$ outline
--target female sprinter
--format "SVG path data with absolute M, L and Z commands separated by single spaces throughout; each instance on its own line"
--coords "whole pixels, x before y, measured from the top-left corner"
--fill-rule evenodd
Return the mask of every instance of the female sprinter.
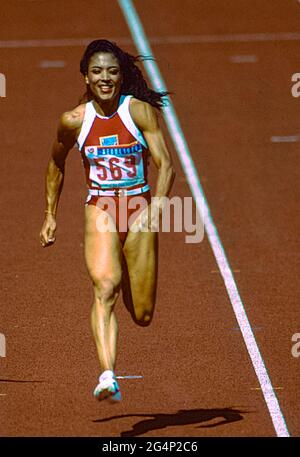
M 43 248 L 55 243 L 56 215 L 59 198 L 63 186 L 65 162 L 69 150 L 77 143 L 85 167 L 88 195 L 85 207 L 85 259 L 94 290 L 94 300 L 91 316 L 91 324 L 99 358 L 101 374 L 93 395 L 99 400 L 108 399 L 119 402 L 121 395 L 115 375 L 116 347 L 118 330 L 114 307 L 121 287 L 126 306 L 130 307 L 135 322 L 143 326 L 148 325 L 152 318 L 155 303 L 157 276 L 157 231 L 146 230 L 141 221 L 141 216 L 149 213 L 155 203 L 156 210 L 161 211 L 160 198 L 169 194 L 174 178 L 172 163 L 159 127 L 155 108 L 160 109 L 163 103 L 162 97 L 167 94 L 156 92 L 150 89 L 136 63 L 138 59 L 123 51 L 113 43 L 106 40 L 95 40 L 88 45 L 80 63 L 80 69 L 87 87 L 85 102 L 61 116 L 46 175 L 46 200 L 45 219 L 39 236 Z M 151 199 L 147 176 L 148 155 L 152 157 L 158 172 L 155 194 L 156 199 Z M 110 230 L 103 230 L 102 215 L 106 217 Z M 142 212 L 136 213 L 137 205 Z

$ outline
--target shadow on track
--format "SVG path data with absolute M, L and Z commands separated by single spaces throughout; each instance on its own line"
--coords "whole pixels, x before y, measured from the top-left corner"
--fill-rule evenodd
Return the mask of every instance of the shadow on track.
M 7 383 L 43 383 L 46 381 L 40 380 L 24 380 L 8 379 L 0 379 L 0 383 L 4 382 Z
M 150 431 L 158 430 L 166 428 L 170 426 L 181 426 L 195 424 L 199 424 L 211 421 L 217 418 L 222 419 L 217 422 L 212 424 L 199 425 L 197 428 L 211 428 L 238 421 L 243 420 L 242 413 L 249 413 L 249 411 L 243 411 L 233 408 L 219 408 L 217 409 L 202 409 L 180 410 L 173 414 L 138 414 L 114 416 L 109 418 L 95 420 L 92 422 L 100 423 L 107 422 L 116 419 L 121 419 L 127 417 L 147 417 L 147 419 L 140 421 L 133 425 L 132 429 L 121 432 L 120 436 L 122 437 L 142 435 Z

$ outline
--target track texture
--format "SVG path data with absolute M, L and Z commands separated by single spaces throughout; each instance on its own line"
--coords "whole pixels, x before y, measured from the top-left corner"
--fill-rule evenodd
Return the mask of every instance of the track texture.
M 121 375 L 142 375 L 144 379 L 120 380 L 123 398 L 121 405 L 98 404 L 91 395 L 98 376 L 98 364 L 89 321 L 92 293 L 83 258 L 83 207 L 85 196 L 84 175 L 78 151 L 72 151 L 68 160 L 65 184 L 59 208 L 56 246 L 42 250 L 38 237 L 43 218 L 44 200 L 44 174 L 59 115 L 76 105 L 84 87 L 79 71 L 79 61 L 85 46 L 6 48 L 1 40 L 0 69 L 7 79 L 7 97 L 0 100 L 1 144 L 1 196 L 2 218 L 1 243 L 1 313 L 0 330 L 7 339 L 7 357 L 0 359 L 0 436 L 274 436 L 275 432 L 221 277 L 206 236 L 201 244 L 185 244 L 184 233 L 160 234 L 159 284 L 155 318 L 149 328 L 139 328 L 131 320 L 120 297 L 116 306 L 120 332 L 117 371 Z M 153 50 L 172 96 L 213 215 L 259 346 L 291 434 L 300 435 L 299 360 L 291 355 L 292 335 L 300 331 L 299 308 L 299 204 L 300 176 L 298 143 L 271 143 L 270 136 L 299 134 L 299 100 L 291 95 L 291 75 L 299 71 L 300 41 L 248 42 L 153 44 Z M 250 1 L 204 1 L 144 0 L 135 2 L 149 37 L 299 32 L 300 6 L 298 2 L 282 0 Z M 0 40 L 87 38 L 113 38 L 130 52 L 136 53 L 117 1 L 4 1 Z M 190 192 L 172 145 L 166 134 L 177 172 L 172 195 L 189 196 Z M 63 68 L 40 68 L 43 60 L 65 61 Z M 256 55 L 255 62 L 233 63 L 233 55 Z

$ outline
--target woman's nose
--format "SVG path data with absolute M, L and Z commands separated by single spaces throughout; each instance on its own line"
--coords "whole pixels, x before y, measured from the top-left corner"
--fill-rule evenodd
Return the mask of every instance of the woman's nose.
M 106 70 L 102 70 L 101 75 L 101 80 L 108 80 L 109 78 L 109 72 Z

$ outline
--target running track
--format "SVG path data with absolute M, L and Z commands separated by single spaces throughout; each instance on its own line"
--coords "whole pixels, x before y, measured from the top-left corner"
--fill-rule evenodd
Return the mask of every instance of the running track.
M 43 216 L 43 191 L 44 173 L 58 116 L 75 105 L 83 89 L 78 67 L 86 40 L 103 37 L 114 39 L 129 51 L 137 53 L 117 1 L 102 0 L 57 2 L 12 0 L 5 3 L 0 31 L 0 71 L 7 79 L 7 97 L 0 100 L 2 174 L 1 179 L 2 232 L 1 247 L 1 309 L 0 332 L 6 335 L 7 357 L 0 359 L 1 436 L 276 436 L 275 430 L 207 237 L 200 244 L 185 244 L 184 233 L 160 234 L 159 284 L 155 319 L 149 328 L 135 327 L 119 298 L 117 309 L 120 330 L 117 375 L 142 375 L 143 379 L 120 381 L 124 401 L 117 406 L 96 403 L 91 394 L 99 372 L 89 324 L 92 294 L 83 259 L 83 204 L 85 196 L 84 177 L 78 152 L 74 148 L 68 160 L 66 180 L 59 211 L 57 242 L 53 248 L 42 250 L 37 239 Z M 291 75 L 300 71 L 298 55 L 300 50 L 300 4 L 296 1 L 273 0 L 248 2 L 230 0 L 226 2 L 188 0 L 183 4 L 174 0 L 144 0 L 135 2 L 167 86 L 174 93 L 172 98 L 258 345 L 271 380 L 290 434 L 299 436 L 299 359 L 291 356 L 292 336 L 300 331 L 299 306 L 299 144 L 295 142 L 272 142 L 271 137 L 300 135 L 298 100 L 291 95 Z M 187 196 L 191 194 L 171 140 L 164 126 L 177 173 L 173 195 Z

